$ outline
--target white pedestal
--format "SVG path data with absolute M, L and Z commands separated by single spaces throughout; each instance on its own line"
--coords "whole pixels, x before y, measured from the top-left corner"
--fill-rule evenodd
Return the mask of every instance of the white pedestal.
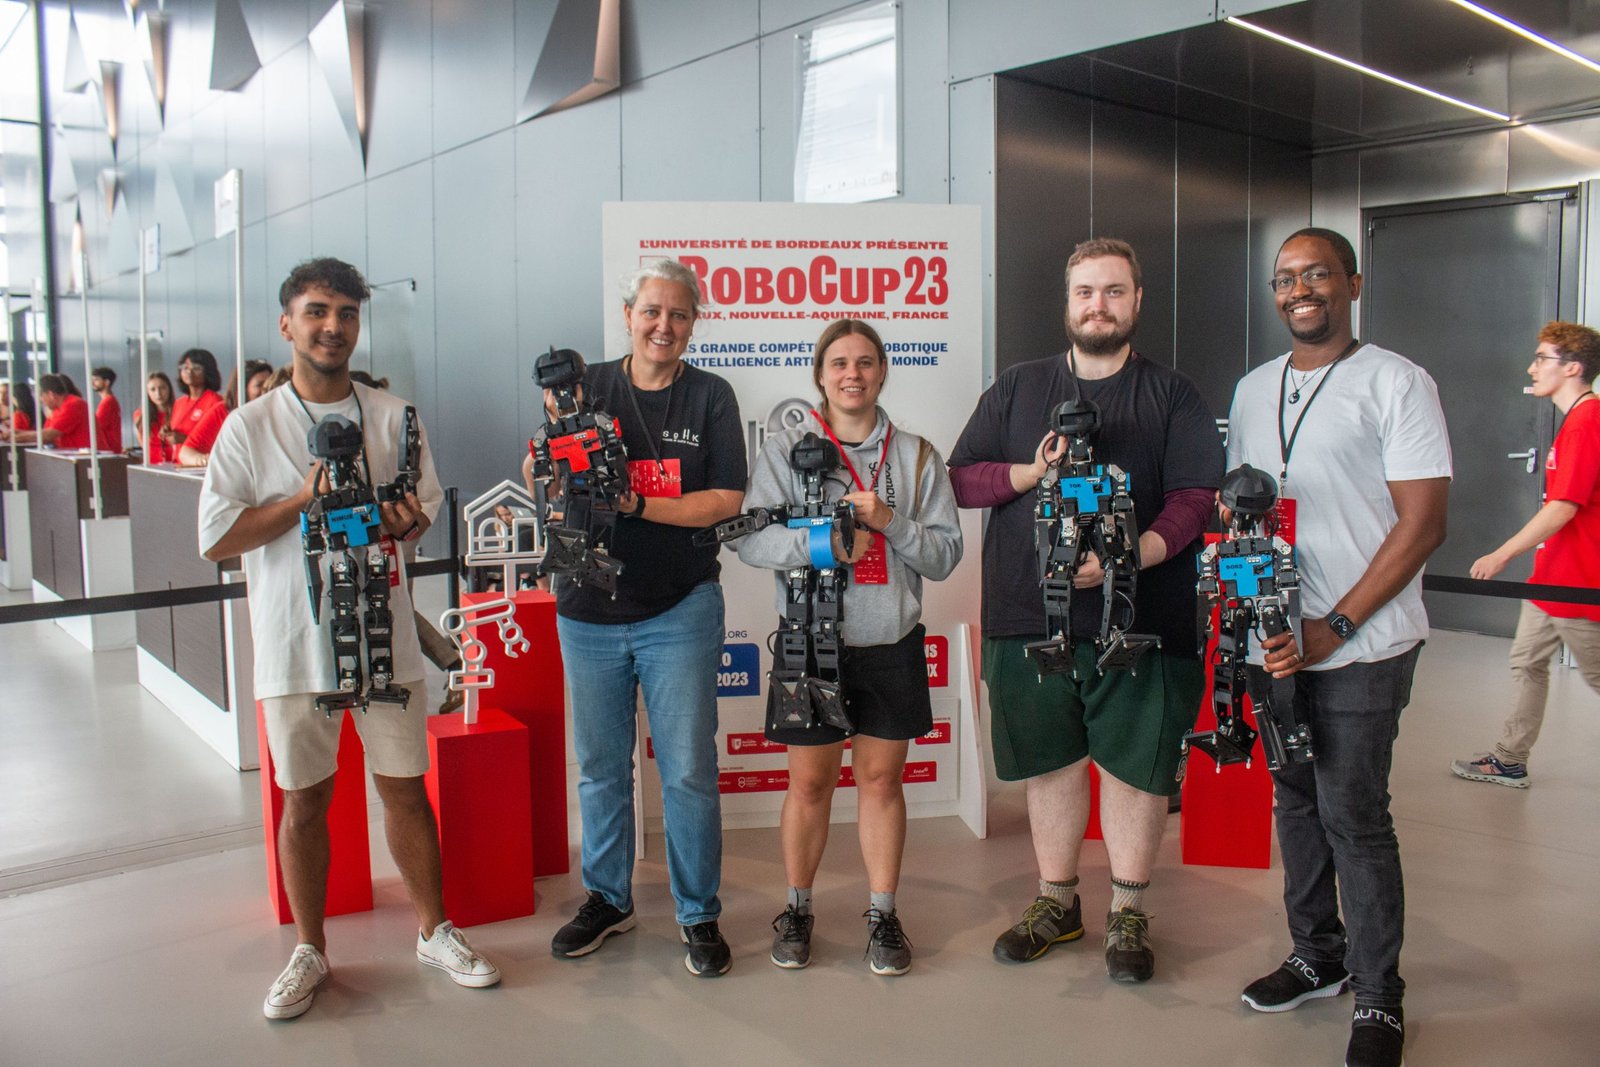
M 129 594 L 133 592 L 130 520 L 126 517 L 80 520 L 83 554 L 84 589 L 87 597 Z M 135 617 L 133 611 L 108 614 L 77 616 L 55 620 L 58 625 L 87 649 L 97 651 L 132 648 L 136 642 Z M 63 598 L 34 581 L 33 586 L 36 602 L 58 601 Z
M 0 561 L 0 586 L 10 590 L 27 589 L 32 583 L 31 530 L 28 494 L 26 490 L 3 490 L 4 511 L 7 517 L 5 536 L 5 559 Z

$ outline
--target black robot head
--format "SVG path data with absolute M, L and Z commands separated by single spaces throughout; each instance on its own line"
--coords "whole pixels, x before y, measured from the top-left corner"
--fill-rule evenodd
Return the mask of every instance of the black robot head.
M 838 468 L 841 464 L 839 453 L 832 441 L 820 437 L 812 432 L 808 432 L 792 446 L 790 460 L 792 468 L 805 474 L 825 473 Z
M 1062 402 L 1052 410 L 1049 427 L 1058 434 L 1069 439 L 1079 438 L 1094 439 L 1100 427 L 1100 414 L 1098 406 L 1090 401 L 1078 399 Z
M 350 458 L 360 454 L 364 442 L 361 428 L 343 415 L 332 414 L 324 417 L 313 426 L 308 433 L 308 446 L 312 456 L 320 460 L 331 461 Z
M 1263 516 L 1272 511 L 1278 496 L 1277 482 L 1266 472 L 1245 464 L 1227 473 L 1223 478 L 1220 489 L 1220 500 L 1223 506 L 1238 514 L 1253 518 Z
M 583 357 L 576 350 L 564 349 L 557 350 L 551 347 L 547 352 L 537 358 L 533 374 L 534 380 L 541 388 L 559 391 L 572 388 L 583 380 L 586 367 Z

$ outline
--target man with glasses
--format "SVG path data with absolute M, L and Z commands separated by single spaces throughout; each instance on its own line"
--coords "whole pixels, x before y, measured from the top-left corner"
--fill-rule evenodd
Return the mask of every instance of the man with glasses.
M 1398 967 L 1404 920 L 1402 873 L 1387 787 L 1394 742 L 1428 624 L 1421 597 L 1420 570 L 1444 537 L 1451 460 L 1447 432 L 1435 384 L 1426 372 L 1401 356 L 1353 338 L 1350 309 L 1363 288 L 1354 250 L 1342 234 L 1311 227 L 1292 234 L 1280 248 L 1270 286 L 1293 343 L 1290 353 L 1250 372 L 1238 386 L 1230 413 L 1228 467 L 1244 463 L 1278 474 L 1280 528 L 1294 540 L 1302 579 L 1300 628 L 1262 641 L 1265 668 L 1277 679 L 1293 678 L 1295 717 L 1310 725 L 1316 758 L 1275 771 L 1276 823 L 1284 869 L 1284 898 L 1293 951 L 1279 969 L 1247 986 L 1242 1000 L 1257 1011 L 1280 1012 L 1354 988 L 1356 1008 L 1345 1062 L 1352 1067 L 1398 1067 L 1403 1056 L 1402 982 Z
M 1586 326 L 1552 321 L 1539 332 L 1537 351 L 1527 370 L 1533 395 L 1548 398 L 1564 416 L 1546 461 L 1545 505 L 1514 536 L 1472 565 L 1470 575 L 1477 579 L 1492 579 L 1515 557 L 1537 548 L 1530 582 L 1600 589 L 1600 409 L 1593 386 L 1600 363 L 1600 333 Z M 1528 758 L 1542 726 L 1549 684 L 1549 660 L 1563 643 L 1571 649 L 1586 683 L 1600 694 L 1600 606 L 1524 600 L 1509 657 L 1517 696 L 1514 708 L 1503 724 L 1501 739 L 1491 752 L 1452 762 L 1452 772 L 1464 779 L 1520 788 L 1529 786 Z

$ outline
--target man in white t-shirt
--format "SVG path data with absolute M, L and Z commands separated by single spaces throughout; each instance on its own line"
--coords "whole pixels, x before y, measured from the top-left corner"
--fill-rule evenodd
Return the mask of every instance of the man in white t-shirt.
M 329 973 L 323 925 L 329 855 L 329 812 L 343 711 L 328 715 L 316 706 L 316 695 L 337 690 L 329 605 L 323 604 L 320 624 L 312 619 L 299 524 L 323 469 L 311 456 L 307 433 L 326 415 L 340 414 L 361 428 L 367 469 L 375 486 L 394 480 L 398 471 L 406 401 L 351 382 L 348 367 L 360 330 L 360 306 L 370 293 L 358 269 L 326 257 L 297 265 L 280 288 L 280 333 L 292 346 L 292 376 L 286 384 L 245 405 L 224 423 L 210 458 L 199 504 L 199 547 L 210 561 L 243 556 L 255 644 L 255 693 L 262 706 L 276 781 L 285 794 L 278 835 L 279 857 L 299 942 L 263 1004 L 266 1017 L 285 1020 L 305 1013 Z M 482 988 L 499 982 L 499 970 L 475 951 L 444 915 L 436 822 L 423 785 L 428 762 L 422 661 L 398 544 L 418 539 L 436 515 L 442 496 L 424 434 L 416 493 L 380 508 L 386 549 L 393 569 L 389 588 L 394 686 L 409 690 L 408 704 L 379 703 L 352 711 L 384 809 L 387 841 L 421 923 L 416 949 L 419 961 L 444 970 L 459 985 Z M 330 552 L 319 561 L 326 578 Z
M 1229 415 L 1228 467 L 1246 463 L 1280 476 L 1280 527 L 1296 545 L 1304 610 L 1300 630 L 1263 641 L 1265 667 L 1277 679 L 1293 678 L 1296 717 L 1310 724 L 1316 759 L 1275 771 L 1275 817 L 1285 875 L 1284 901 L 1294 950 L 1278 970 L 1246 987 L 1243 1000 L 1259 1011 L 1280 1012 L 1354 988 L 1356 1009 L 1345 1062 L 1352 1067 L 1399 1067 L 1403 1054 L 1402 982 L 1398 968 L 1404 916 L 1402 875 L 1387 786 L 1400 713 L 1409 701 L 1414 668 L 1429 628 L 1421 597 L 1421 567 L 1443 539 L 1452 457 L 1436 386 L 1426 372 L 1401 356 L 1353 338 L 1350 310 L 1362 287 L 1354 250 L 1342 234 L 1312 227 L 1291 235 L 1280 248 L 1270 286 L 1293 343 L 1290 353 L 1252 371 L 1239 383 Z

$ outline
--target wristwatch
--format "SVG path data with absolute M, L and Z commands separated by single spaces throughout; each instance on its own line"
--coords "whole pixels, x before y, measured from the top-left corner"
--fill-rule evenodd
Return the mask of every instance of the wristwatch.
M 1356 634 L 1358 627 L 1346 616 L 1339 613 L 1332 613 L 1325 620 L 1330 628 L 1341 641 L 1347 641 Z

